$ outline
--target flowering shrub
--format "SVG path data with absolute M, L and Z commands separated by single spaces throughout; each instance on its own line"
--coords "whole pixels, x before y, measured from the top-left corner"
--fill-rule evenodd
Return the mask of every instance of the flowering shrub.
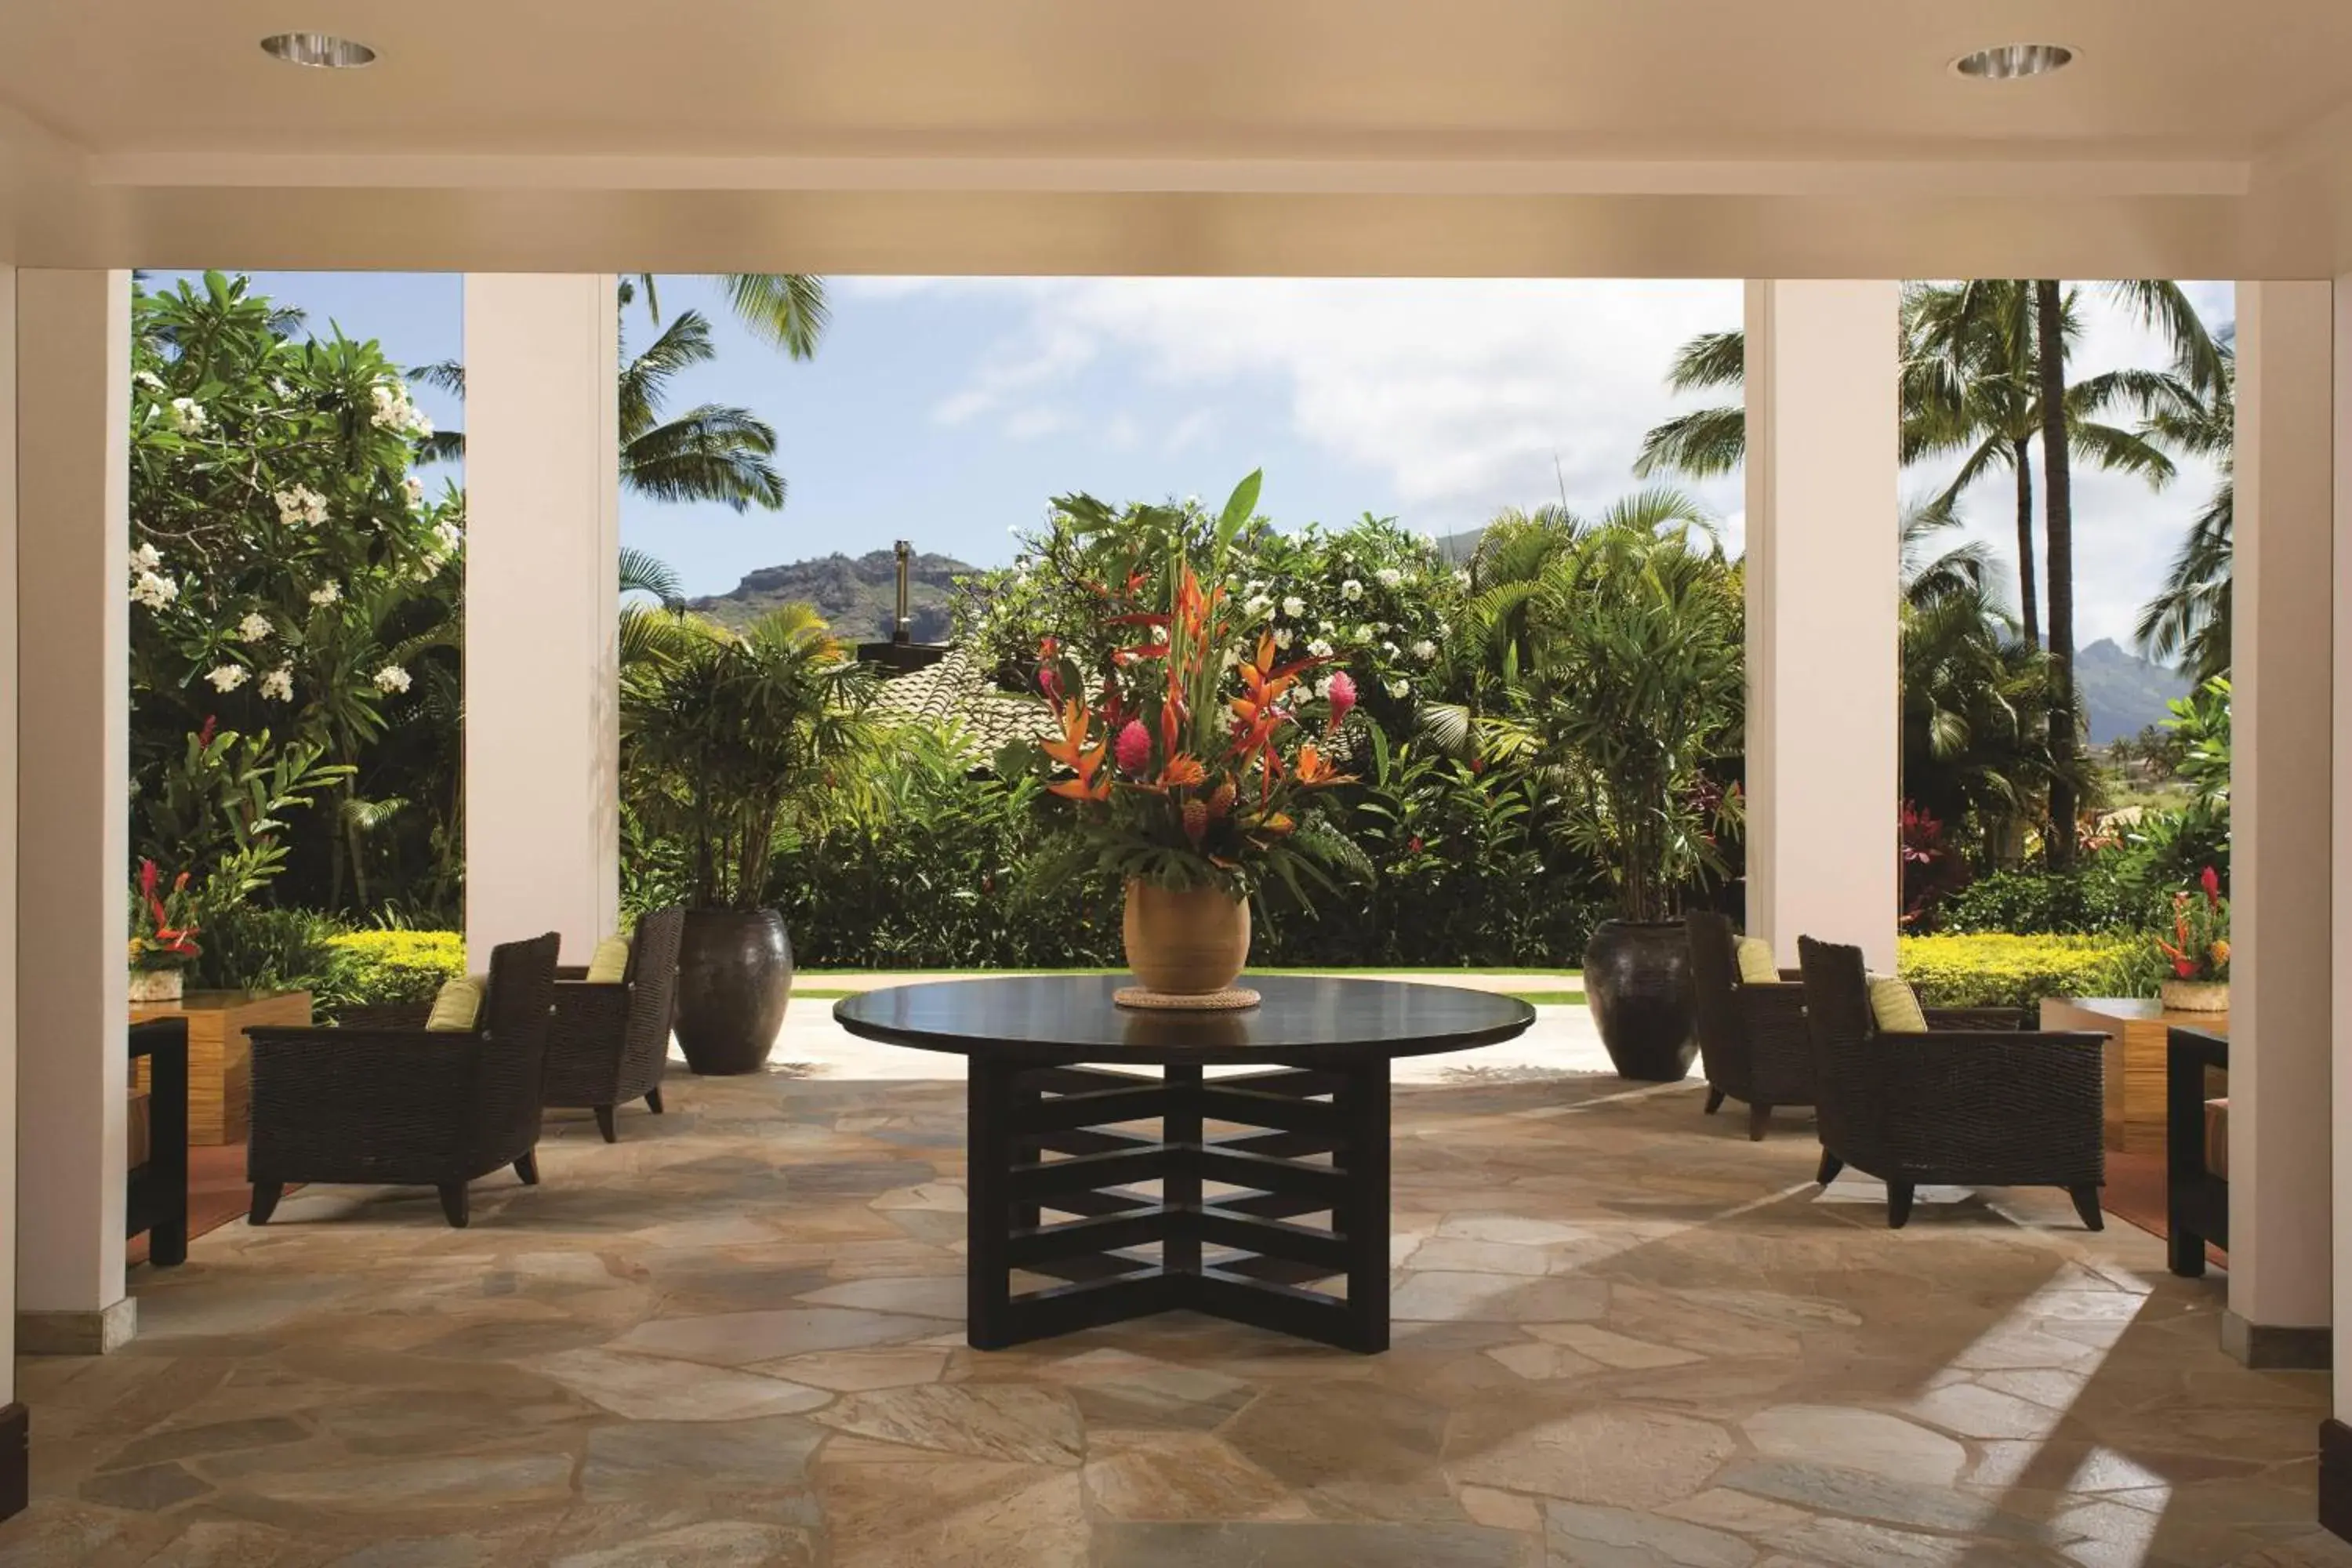
M 2153 939 L 2157 949 L 2175 979 L 2205 984 L 2227 984 L 2231 956 L 2229 904 L 2221 894 L 2218 872 L 2209 866 L 2202 870 L 2197 892 L 2180 891 L 2174 896 L 2170 932 Z
M 1898 972 L 1916 987 L 1924 1004 L 1932 1006 L 2035 1006 L 2047 997 L 2127 995 L 2147 992 L 2134 959 L 2143 945 L 2130 936 L 2034 935 L 1987 934 L 1909 936 L 1899 939 Z
M 367 931 L 332 936 L 327 943 L 336 957 L 338 1001 L 346 1005 L 378 1005 L 430 1000 L 444 982 L 466 974 L 466 943 L 460 932 L 432 931 Z
M 155 837 L 139 818 L 183 753 L 184 739 L 216 721 L 224 731 L 274 733 L 333 768 L 328 805 L 289 824 L 293 875 L 304 900 L 331 906 L 371 899 L 371 879 L 437 858 L 453 879 L 455 839 L 436 830 L 436 806 L 454 805 L 463 494 L 446 483 L 434 496 L 412 471 L 433 433 L 400 374 L 372 342 L 298 340 L 295 321 L 236 281 L 210 273 L 203 285 L 134 296 L 131 444 L 134 842 Z

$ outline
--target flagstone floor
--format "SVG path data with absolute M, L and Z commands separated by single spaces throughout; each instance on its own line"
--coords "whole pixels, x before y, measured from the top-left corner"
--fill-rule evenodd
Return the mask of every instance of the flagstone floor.
M 314 1189 L 291 1196 L 266 1231 L 235 1225 L 198 1242 L 183 1269 L 138 1275 L 142 1335 L 115 1358 L 20 1363 L 20 1395 L 34 1412 L 35 1506 L 0 1529 L 0 1563 L 401 1567 L 779 1564 L 865 1568 L 1787 1568 L 1798 1564 L 2352 1564 L 2311 1522 L 2322 1376 L 2246 1372 L 2216 1348 L 2219 1283 L 2170 1279 L 2158 1241 L 2129 1226 L 2083 1233 L 2062 1194 L 1927 1194 L 1909 1229 L 1890 1234 L 1867 1181 L 1813 1188 L 1814 1143 L 1801 1125 L 1750 1145 L 1736 1117 L 1702 1118 L 1696 1086 L 1630 1091 L 1612 1079 L 1545 1067 L 1540 1053 L 1397 1091 L 1395 1349 L 1362 1359 L 1206 1320 L 1174 1315 L 994 1355 L 961 1344 L 961 1085 L 812 1061 L 749 1080 L 672 1079 L 668 1117 L 625 1114 L 617 1147 L 570 1117 L 551 1121 L 541 1187 L 480 1183 L 470 1231 L 444 1229 L 432 1194 Z

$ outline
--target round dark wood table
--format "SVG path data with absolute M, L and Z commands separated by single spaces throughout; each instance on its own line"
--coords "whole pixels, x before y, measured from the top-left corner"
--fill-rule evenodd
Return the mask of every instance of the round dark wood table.
M 1394 1058 L 1467 1049 L 1516 1037 L 1535 1021 L 1534 1008 L 1516 998 L 1456 987 L 1353 979 L 1245 976 L 1263 1002 L 1236 1012 L 1149 1012 L 1118 1008 L 1112 994 L 1131 980 L 1122 975 L 1023 977 L 940 982 L 877 990 L 836 1002 L 835 1019 L 852 1035 L 968 1058 L 968 1342 L 990 1350 L 1171 1310 L 1188 1309 L 1367 1353 L 1389 1344 L 1390 1066 Z M 1239 1064 L 1268 1069 L 1206 1077 L 1202 1068 Z

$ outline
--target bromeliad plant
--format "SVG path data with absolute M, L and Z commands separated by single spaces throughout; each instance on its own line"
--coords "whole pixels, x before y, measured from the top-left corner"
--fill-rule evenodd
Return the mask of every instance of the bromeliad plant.
M 2156 945 L 2176 979 L 2195 984 L 2227 984 L 2231 952 L 2229 937 L 2230 921 L 2228 900 L 2221 895 L 2218 872 L 2209 866 L 2201 873 L 2198 892 L 2179 891 L 2174 897 L 2171 939 L 2157 936 Z
M 1036 747 L 1050 794 L 1073 803 L 1078 828 L 1068 853 L 1048 866 L 1046 879 L 1058 882 L 1091 870 L 1172 890 L 1215 887 L 1238 899 L 1258 894 L 1272 878 L 1305 905 L 1307 881 L 1332 890 L 1336 873 L 1357 874 L 1362 858 L 1322 822 L 1312 795 L 1352 777 L 1339 773 L 1326 750 L 1357 700 L 1347 674 L 1331 673 L 1318 691 L 1309 678 L 1328 658 L 1316 653 L 1284 661 L 1265 606 L 1238 599 L 1226 579 L 1230 548 L 1254 514 L 1262 476 L 1254 472 L 1237 487 L 1203 542 L 1175 509 L 1142 509 L 1100 525 L 1134 528 L 1158 548 L 1139 552 L 1125 581 L 1094 585 L 1101 667 L 1088 671 L 1055 638 L 1041 646 L 1038 686 L 1061 733 Z
M 132 911 L 132 931 L 129 942 L 129 965 L 132 971 L 143 973 L 183 969 L 194 962 L 203 951 L 194 940 L 198 929 L 188 872 L 183 870 L 165 889 L 158 863 L 150 858 L 142 862 L 138 883 L 142 907 Z

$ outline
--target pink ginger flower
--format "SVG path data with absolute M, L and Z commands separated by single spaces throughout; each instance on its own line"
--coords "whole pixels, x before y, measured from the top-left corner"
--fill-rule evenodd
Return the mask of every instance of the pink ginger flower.
M 1330 710 L 1330 725 L 1336 730 L 1357 703 L 1358 694 L 1353 679 L 1343 670 L 1333 674 L 1329 679 L 1327 689 L 1327 696 Z
M 1151 757 L 1151 735 L 1142 721 L 1130 720 L 1118 733 L 1115 749 L 1116 761 L 1120 770 L 1131 775 L 1140 774 L 1149 770 Z

